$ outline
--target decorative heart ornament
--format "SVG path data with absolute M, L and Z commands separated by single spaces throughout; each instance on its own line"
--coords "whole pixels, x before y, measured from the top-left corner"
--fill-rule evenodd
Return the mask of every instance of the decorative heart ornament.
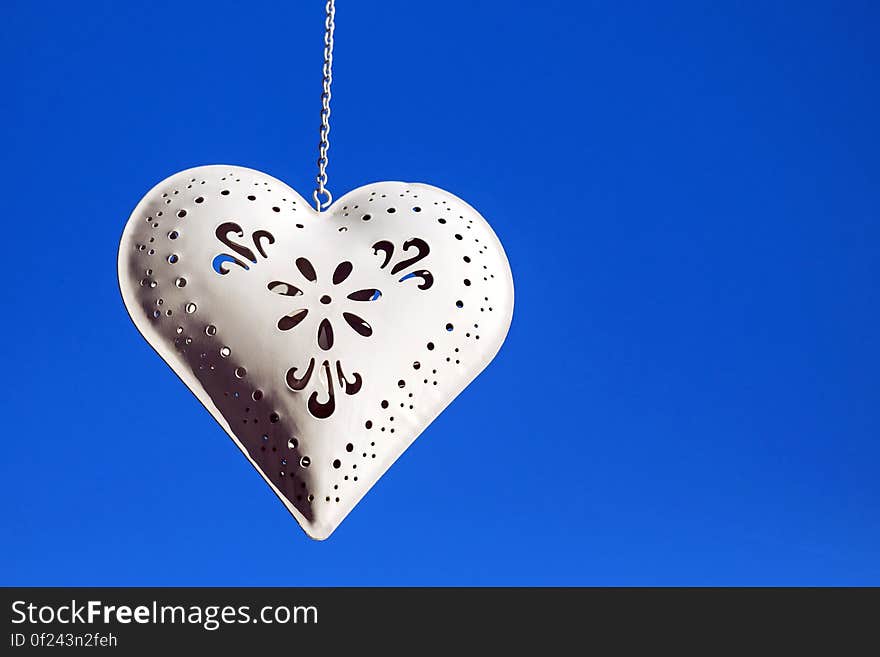
M 157 185 L 139 203 L 125 226 L 118 255 L 119 286 L 128 312 L 139 331 L 211 413 L 312 539 L 325 539 L 407 447 L 493 358 L 506 336 L 513 310 L 513 283 L 507 257 L 491 227 L 473 208 L 449 193 L 424 184 L 380 182 L 353 190 L 320 214 L 283 182 L 251 169 L 225 165 L 194 168 L 176 174 Z

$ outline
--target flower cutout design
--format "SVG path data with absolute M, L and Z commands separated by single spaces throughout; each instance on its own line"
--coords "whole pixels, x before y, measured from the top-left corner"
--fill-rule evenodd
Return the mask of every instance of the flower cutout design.
M 357 307 L 338 300 L 339 295 L 356 304 L 375 302 L 383 296 L 378 288 L 357 289 L 346 294 L 353 286 L 346 288 L 344 284 L 352 274 L 353 266 L 350 261 L 342 261 L 334 268 L 329 283 L 320 280 L 314 266 L 306 257 L 298 257 L 295 261 L 296 269 L 308 285 L 298 286 L 286 281 L 274 280 L 267 285 L 269 291 L 282 297 L 303 298 L 292 310 L 278 319 L 277 328 L 282 331 L 290 331 L 301 325 L 311 312 L 324 314 L 318 323 L 316 339 L 318 347 L 326 353 L 334 347 L 334 326 L 327 314 L 342 307 L 341 318 L 348 327 L 360 336 L 368 338 L 373 335 L 373 327 L 355 311 Z M 306 403 L 310 415 L 321 419 L 328 418 L 335 412 L 338 392 L 347 396 L 356 395 L 363 387 L 363 378 L 360 373 L 353 371 L 346 375 L 342 361 L 328 356 L 309 357 L 307 365 L 290 367 L 285 374 L 287 386 L 294 392 L 306 391 L 310 383 L 315 383 Z M 383 239 L 373 245 L 374 255 L 383 254 L 379 270 L 387 270 L 400 283 L 405 283 L 412 279 L 418 281 L 417 290 L 429 290 L 435 281 L 430 271 L 423 269 L 406 272 L 429 255 L 430 248 L 424 240 L 414 237 L 403 243 L 400 261 L 394 262 L 395 244 Z M 243 249 L 235 251 L 252 262 L 252 251 Z M 225 238 L 230 231 L 241 237 L 232 227 L 226 227 Z M 256 235 L 253 241 L 263 255 Z M 226 273 L 221 265 L 217 273 Z M 317 384 L 323 377 L 323 384 Z
M 330 292 L 335 293 L 337 287 L 345 282 L 352 273 L 353 265 L 348 261 L 343 261 L 337 265 L 331 277 L 332 285 L 329 289 L 316 289 L 314 295 L 320 305 L 326 306 L 334 302 Z M 325 351 L 331 350 L 334 343 L 334 332 L 332 322 L 325 315 L 318 324 L 317 337 L 318 346 Z M 299 307 L 279 319 L 276 326 L 283 331 L 292 330 L 304 321 L 310 311 L 310 307 Z M 369 323 L 356 313 L 346 310 L 341 314 L 344 321 L 350 328 L 363 337 L 371 337 L 373 330 Z M 306 296 L 304 291 L 291 283 L 280 281 L 273 281 L 268 284 L 268 290 L 283 296 L 292 297 Z M 306 280 L 317 287 L 319 283 L 317 274 L 313 265 L 307 258 L 299 257 L 295 262 L 298 271 Z M 381 292 L 374 288 L 365 288 L 349 293 L 345 298 L 354 302 L 372 302 L 381 298 Z M 319 307 L 313 303 L 313 307 Z
M 299 367 L 290 367 L 285 375 L 288 388 L 296 392 L 305 390 L 313 377 L 317 378 L 323 375 L 325 383 L 326 397 L 322 400 L 317 389 L 308 396 L 307 409 L 316 418 L 328 418 L 336 409 L 336 395 L 334 389 L 334 373 L 341 391 L 352 396 L 361 390 L 364 381 L 357 371 L 346 377 L 341 361 L 311 357 L 303 373 Z M 314 266 L 307 258 L 300 257 L 295 260 L 296 268 L 307 282 L 313 284 L 314 288 L 310 293 L 312 307 L 298 307 L 280 318 L 277 323 L 278 330 L 289 331 L 299 326 L 308 315 L 310 311 L 333 303 L 333 295 L 346 293 L 339 288 L 351 275 L 354 266 L 348 261 L 340 262 L 333 271 L 331 278 L 332 285 L 321 287 Z M 317 326 L 317 344 L 322 351 L 330 351 L 334 344 L 334 332 L 333 325 L 328 317 L 323 316 Z M 345 310 L 340 314 L 345 323 L 360 336 L 369 337 L 373 334 L 373 329 L 367 321 L 351 310 Z M 291 283 L 283 281 L 273 281 L 268 284 L 269 291 L 285 297 L 306 297 L 304 291 Z M 381 298 L 381 292 L 374 288 L 365 288 L 348 293 L 345 298 L 353 302 L 372 302 Z

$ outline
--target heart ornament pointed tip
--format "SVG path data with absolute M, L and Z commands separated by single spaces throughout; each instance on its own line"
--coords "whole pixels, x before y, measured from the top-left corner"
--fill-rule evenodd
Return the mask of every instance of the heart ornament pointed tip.
M 217 165 L 184 170 L 159 183 L 140 201 L 125 226 L 118 255 L 119 285 L 125 305 L 137 329 L 211 413 L 308 534 L 315 539 L 327 538 L 369 489 L 440 412 L 485 368 L 500 348 L 511 322 L 514 298 L 512 276 L 504 250 L 488 223 L 469 205 L 445 191 L 424 184 L 385 182 L 366 185 L 345 195 L 320 214 L 286 184 L 263 173 L 237 166 Z

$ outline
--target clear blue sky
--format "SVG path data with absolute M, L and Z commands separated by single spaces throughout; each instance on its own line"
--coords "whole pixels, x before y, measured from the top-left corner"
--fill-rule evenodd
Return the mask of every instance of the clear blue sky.
M 3 435 L 0 486 L 0 584 L 182 585 L 547 584 L 880 584 L 880 85 L 879 9 L 871 2 L 359 2 L 339 0 L 329 185 L 337 193 L 381 179 L 429 182 L 464 197 L 487 217 L 507 248 L 518 292 L 512 332 L 495 362 L 418 440 L 326 543 L 310 542 L 211 417 L 136 333 L 122 306 L 115 279 L 117 239 L 132 207 L 155 182 L 185 167 L 218 162 L 258 167 L 308 194 L 314 173 L 320 86 L 323 2 L 5 2 L 0 23 L 0 120 L 5 276 Z

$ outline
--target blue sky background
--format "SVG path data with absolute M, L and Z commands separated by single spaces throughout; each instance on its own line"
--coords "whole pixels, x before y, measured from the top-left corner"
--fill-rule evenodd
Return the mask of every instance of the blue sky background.
M 426 181 L 464 197 L 488 218 L 506 246 L 518 290 L 513 328 L 496 361 L 421 437 L 326 543 L 311 542 L 208 414 L 139 336 L 123 309 L 114 275 L 118 238 L 132 207 L 153 184 L 183 167 L 222 162 L 259 168 L 309 194 L 314 173 L 320 86 L 323 2 L 4 2 L 0 24 L 0 163 L 5 251 L 3 453 L 0 472 L 0 585 L 880 584 L 880 294 L 880 46 L 877 5 L 869 2 L 473 2 L 339 2 L 329 186 L 337 194 L 376 179 Z

